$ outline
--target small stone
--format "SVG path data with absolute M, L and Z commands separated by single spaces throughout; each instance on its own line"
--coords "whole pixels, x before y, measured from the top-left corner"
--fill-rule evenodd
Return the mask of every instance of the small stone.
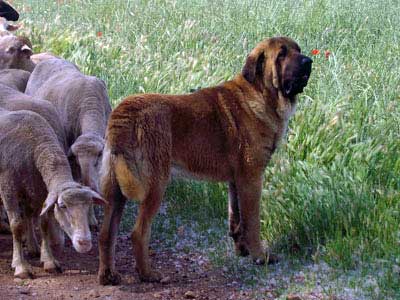
M 167 277 L 162 278 L 160 282 L 162 284 L 166 284 L 170 283 L 171 279 L 169 276 L 165 276 Z
M 89 291 L 89 297 L 96 298 L 100 297 L 100 294 L 98 290 L 94 289 L 93 289 Z
M 297 283 L 304 283 L 305 280 L 305 276 L 303 272 L 301 272 L 297 274 L 294 277 L 294 281 Z
M 18 284 L 21 284 L 23 280 L 20 278 L 14 278 L 14 280 L 13 281 Z
M 184 295 L 185 298 L 188 299 L 195 299 L 196 297 L 195 293 L 192 291 L 187 291 Z
M 302 300 L 302 298 L 298 295 L 290 294 L 287 296 L 287 300 Z
M 21 289 L 20 288 L 19 293 L 25 295 L 29 295 L 29 290 L 27 289 Z
M 163 296 L 159 293 L 154 293 L 153 296 L 154 298 L 158 299 L 162 297 Z

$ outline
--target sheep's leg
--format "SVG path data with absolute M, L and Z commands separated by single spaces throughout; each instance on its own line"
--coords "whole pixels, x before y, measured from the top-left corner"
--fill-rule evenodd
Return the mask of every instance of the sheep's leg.
M 40 255 L 40 251 L 38 242 L 36 237 L 35 230 L 34 217 L 30 216 L 26 218 L 25 223 L 26 228 L 25 230 L 26 246 L 28 254 L 31 257 L 37 257 Z
M 58 223 L 55 218 L 54 215 L 53 211 L 49 211 L 48 214 L 48 219 L 49 225 L 48 223 L 49 238 L 49 242 L 51 249 L 55 250 L 57 252 L 62 252 L 65 244 L 65 236 L 64 231 L 63 231 Z
M 140 205 L 138 217 L 131 236 L 134 254 L 136 261 L 136 267 L 141 280 L 147 282 L 156 282 L 162 280 L 162 275 L 160 272 L 152 270 L 150 265 L 149 250 L 149 243 L 151 232 L 151 226 L 152 220 L 156 213 L 157 213 L 160 206 L 163 194 L 165 189 L 165 185 L 159 185 L 151 188 L 148 195 Z
M 44 266 L 44 271 L 51 273 L 61 273 L 62 271 L 60 264 L 54 257 L 50 246 L 51 238 L 51 228 L 50 230 L 51 223 L 49 215 L 45 215 L 40 218 L 40 227 L 42 236 L 41 251 L 40 259 Z
M 92 230 L 94 230 L 93 229 L 97 231 L 98 226 L 98 222 L 96 216 L 94 208 L 94 205 L 90 205 L 89 212 L 89 224 Z
M 24 231 L 26 227 L 22 216 L 20 204 L 21 204 L 19 200 L 14 198 L 17 192 L 12 189 L 8 189 L 8 187 L 13 186 L 11 181 L 5 175 L 0 182 L 1 186 L 0 191 L 0 196 L 3 201 L 4 207 L 7 213 L 10 224 L 10 227 L 13 238 L 13 255 L 11 267 L 15 269 L 14 276 L 22 279 L 29 278 L 33 278 L 33 275 L 30 266 L 23 256 L 23 251 L 22 242 L 23 244 Z
M 1 198 L 0 200 L 0 233 L 4 233 L 8 234 L 12 232 L 11 231 L 9 225 L 7 221 L 7 217 L 4 209 L 2 203 Z
M 18 278 L 24 279 L 29 278 L 34 278 L 30 267 L 28 263 L 23 256 L 23 252 L 22 243 L 25 226 L 24 222 L 19 214 L 15 211 L 11 211 L 7 210 L 9 217 L 11 230 L 13 237 L 13 253 L 12 264 L 11 266 L 15 269 L 14 276 Z

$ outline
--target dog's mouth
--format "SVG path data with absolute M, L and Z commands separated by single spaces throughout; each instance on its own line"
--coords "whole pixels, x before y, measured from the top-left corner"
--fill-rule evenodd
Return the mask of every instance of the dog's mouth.
M 309 75 L 306 74 L 301 76 L 294 79 L 286 80 L 284 80 L 283 85 L 283 92 L 286 97 L 292 97 L 298 94 L 303 92 L 304 88 L 305 86 L 306 88 L 309 79 Z
M 306 57 L 304 57 L 301 62 L 300 65 L 300 72 L 297 72 L 290 77 L 286 79 L 283 80 L 282 89 L 283 87 L 283 92 L 286 97 L 293 97 L 298 94 L 303 92 L 305 86 L 306 87 L 308 83 L 308 82 L 311 72 L 311 68 L 312 60 Z

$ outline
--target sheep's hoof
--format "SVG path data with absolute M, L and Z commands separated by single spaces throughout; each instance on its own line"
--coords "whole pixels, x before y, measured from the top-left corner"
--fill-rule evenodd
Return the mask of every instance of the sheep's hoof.
M 54 274 L 58 273 L 62 273 L 63 271 L 60 265 L 57 261 L 48 261 L 44 262 L 44 270 L 49 273 Z
M 118 285 L 120 284 L 122 280 L 121 277 L 118 272 L 112 271 L 109 269 L 107 269 L 103 272 L 99 273 L 98 278 L 99 284 L 104 285 Z
M 160 282 L 163 277 L 162 273 L 161 273 L 157 271 L 151 271 L 145 274 L 141 274 L 139 271 L 139 279 L 143 282 Z
M 25 268 L 20 267 L 20 268 L 17 267 L 15 271 L 14 276 L 15 278 L 24 279 L 34 279 L 34 277 L 33 273 Z

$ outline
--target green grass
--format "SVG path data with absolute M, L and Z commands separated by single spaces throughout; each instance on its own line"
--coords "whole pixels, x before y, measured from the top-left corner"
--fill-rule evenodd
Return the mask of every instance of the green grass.
M 298 110 L 290 125 L 286 140 L 275 155 L 266 172 L 262 203 L 262 236 L 284 253 L 299 249 L 317 259 L 323 258 L 333 265 L 348 269 L 381 258 L 394 265 L 400 256 L 400 122 L 400 17 L 400 2 L 396 0 L 376 1 L 368 0 L 252 1 L 248 0 L 234 1 L 183 0 L 175 1 L 107 1 L 103 0 L 69 1 L 27 1 L 14 1 L 15 6 L 19 8 L 25 24 L 24 32 L 32 39 L 35 51 L 50 51 L 75 62 L 84 72 L 98 76 L 107 82 L 111 99 L 115 106 L 125 95 L 141 92 L 186 93 L 192 88 L 214 85 L 231 78 L 242 68 L 246 55 L 258 41 L 270 36 L 283 35 L 293 37 L 307 54 L 313 49 L 320 49 L 322 53 L 314 57 L 313 71 L 309 85 L 300 97 Z M 170 187 L 167 194 L 174 212 L 188 220 L 210 218 L 221 220 L 226 217 L 226 188 L 222 185 L 191 183 L 177 183 Z M 399 290 L 399 286 L 388 272 L 382 285 L 389 291 Z M 326 49 L 332 52 L 328 59 L 323 55 Z

